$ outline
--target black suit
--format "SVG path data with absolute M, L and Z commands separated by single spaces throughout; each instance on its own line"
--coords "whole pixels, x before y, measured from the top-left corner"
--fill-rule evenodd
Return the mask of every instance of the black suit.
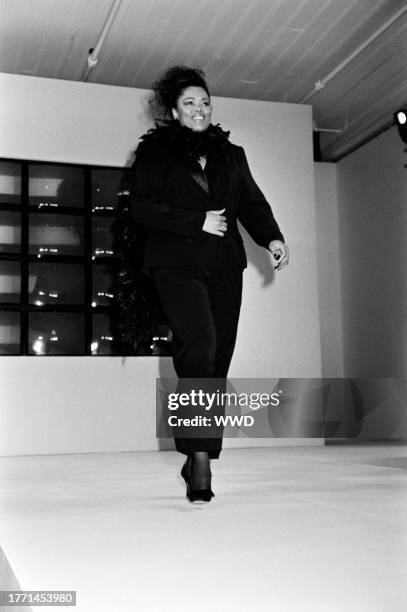
M 243 148 L 227 142 L 227 146 L 209 150 L 204 172 L 198 162 L 179 154 L 165 143 L 152 139 L 148 139 L 139 145 L 133 169 L 131 195 L 133 219 L 150 229 L 145 250 L 144 267 L 151 273 L 162 308 L 167 317 L 174 335 L 173 348 L 174 367 L 179 378 L 226 378 L 234 349 L 241 301 L 242 271 L 248 263 L 237 223 L 238 218 L 256 243 L 266 248 L 273 239 L 284 240 L 267 201 L 251 175 Z M 176 439 L 177 450 L 188 455 L 195 450 L 207 450 L 212 458 L 218 457 L 221 449 L 221 439 Z M 202 231 L 207 211 L 224 209 L 228 227 L 224 238 Z

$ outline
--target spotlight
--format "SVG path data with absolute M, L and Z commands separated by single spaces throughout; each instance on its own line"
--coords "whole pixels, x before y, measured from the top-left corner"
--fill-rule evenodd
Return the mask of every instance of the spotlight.
M 407 108 L 403 108 L 405 109 L 400 109 L 394 113 L 394 121 L 397 126 L 400 137 L 403 142 L 407 144 Z
M 402 110 L 396 113 L 396 120 L 398 124 L 402 125 L 406 124 L 407 120 L 407 116 L 406 111 Z

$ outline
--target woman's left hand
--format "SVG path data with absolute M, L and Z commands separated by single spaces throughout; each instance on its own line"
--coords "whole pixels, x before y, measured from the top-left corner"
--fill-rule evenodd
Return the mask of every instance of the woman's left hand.
M 272 240 L 269 245 L 269 249 L 274 259 L 273 263 L 275 270 L 280 270 L 288 264 L 289 260 L 289 250 L 286 244 L 279 240 Z

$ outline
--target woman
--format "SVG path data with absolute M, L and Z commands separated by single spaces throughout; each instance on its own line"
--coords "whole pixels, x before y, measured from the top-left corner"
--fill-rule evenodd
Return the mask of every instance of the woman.
M 151 274 L 159 303 L 173 333 L 173 363 L 179 379 L 202 378 L 206 379 L 219 378 L 226 379 L 235 344 L 242 292 L 242 273 L 247 264 L 243 242 L 237 226 L 238 218 L 255 242 L 270 251 L 274 258 L 275 269 L 279 270 L 288 263 L 288 249 L 270 207 L 251 175 L 243 149 L 229 142 L 229 133 L 211 124 L 212 105 L 209 90 L 202 71 L 182 66 L 170 68 L 153 86 L 156 105 L 161 109 L 163 120 L 142 137 L 133 166 L 131 197 L 133 219 L 149 229 L 144 256 L 144 268 Z M 218 458 L 222 447 L 222 438 L 175 438 L 176 449 L 188 457 L 181 472 L 187 486 L 187 495 L 191 501 L 210 501 L 212 497 L 210 459 Z

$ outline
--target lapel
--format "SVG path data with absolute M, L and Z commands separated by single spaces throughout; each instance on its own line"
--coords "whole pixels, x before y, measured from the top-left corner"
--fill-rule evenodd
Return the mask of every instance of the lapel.
M 176 155 L 176 162 L 180 172 L 183 174 L 185 179 L 189 184 L 191 188 L 201 199 L 206 200 L 205 206 L 208 210 L 222 208 L 227 194 L 230 190 L 234 179 L 236 175 L 236 171 L 229 161 L 230 156 L 227 149 L 220 147 L 215 150 L 212 150 L 208 153 L 204 172 L 198 161 L 189 160 L 186 156 L 180 154 Z
M 226 194 L 230 191 L 232 182 L 236 173 L 228 160 L 227 150 L 220 148 L 218 150 L 209 152 L 205 168 L 205 172 L 208 179 L 210 190 L 215 200 L 220 203 L 225 201 Z
M 214 202 L 215 199 L 213 190 L 206 171 L 208 162 L 205 166 L 205 171 L 203 170 L 199 163 L 185 157 L 177 159 L 177 164 L 184 175 L 185 179 L 189 184 L 192 190 L 196 192 L 202 199 L 206 200 L 206 206 L 208 210 L 215 209 Z
M 209 200 L 208 205 L 215 210 L 213 202 L 221 204 L 225 199 L 226 195 L 230 189 L 232 181 L 235 175 L 233 168 L 228 164 L 227 155 L 224 150 L 211 151 L 208 155 L 204 171 L 198 162 L 184 160 L 186 162 L 182 164 L 191 184 L 199 191 L 200 195 Z

